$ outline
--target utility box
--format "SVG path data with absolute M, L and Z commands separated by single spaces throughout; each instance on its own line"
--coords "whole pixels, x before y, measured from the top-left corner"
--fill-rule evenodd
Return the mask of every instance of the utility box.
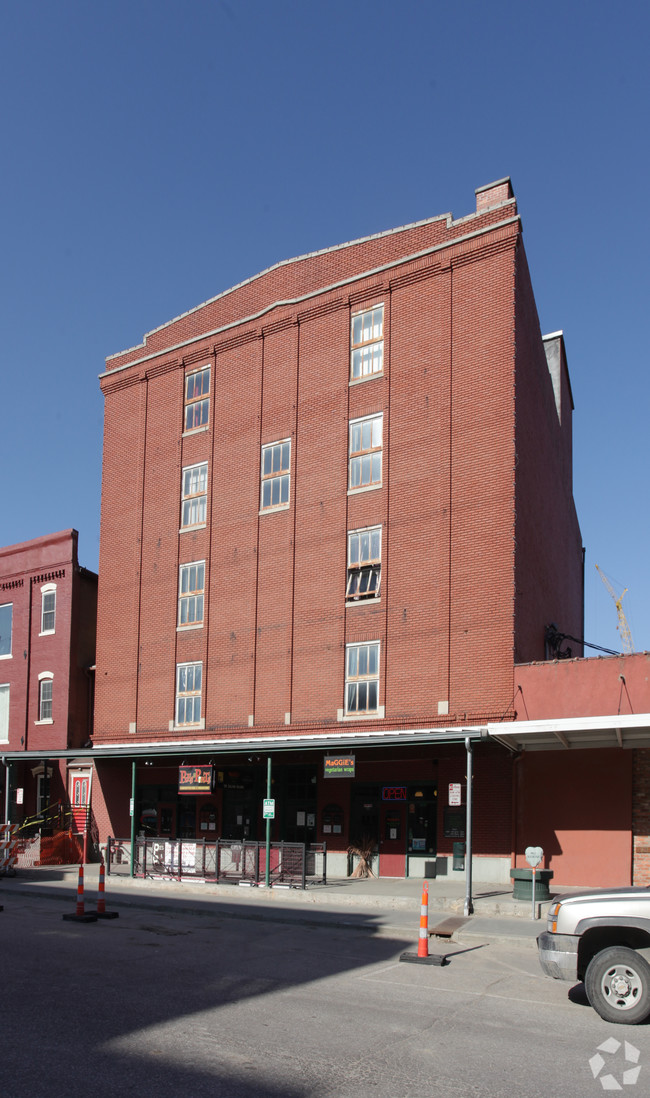
M 465 868 L 465 860 L 466 844 L 463 842 L 453 842 L 453 859 L 452 870 L 463 871 Z

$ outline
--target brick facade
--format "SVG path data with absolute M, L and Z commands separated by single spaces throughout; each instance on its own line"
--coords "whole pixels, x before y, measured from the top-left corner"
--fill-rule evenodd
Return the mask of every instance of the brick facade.
M 45 760 L 52 751 L 80 748 L 89 741 L 92 732 L 97 590 L 97 575 L 79 566 L 77 556 L 77 531 L 69 530 L 0 548 L 0 608 L 11 606 L 11 637 L 6 639 L 0 662 L 0 686 L 8 692 L 8 721 L 4 743 L 5 752 L 37 752 Z M 11 786 L 24 788 L 23 806 L 12 805 L 12 819 L 17 822 L 36 813 L 36 784 L 32 772 L 35 762 L 30 758 L 30 764 L 15 764 Z M 67 801 L 66 767 L 53 762 L 49 799 Z M 40 692 L 43 678 L 51 682 L 51 713 L 42 719 Z M 52 618 L 43 620 L 44 594 L 51 595 Z
M 497 206 L 458 221 L 441 218 L 278 266 L 148 335 L 145 345 L 109 359 L 101 382 L 106 401 L 102 513 L 96 742 L 123 741 L 135 725 L 137 738 L 166 739 L 173 719 L 176 663 L 202 662 L 205 730 L 218 738 L 222 731 L 336 726 L 344 696 L 346 643 L 380 641 L 380 699 L 385 719 L 408 726 L 440 719 L 478 722 L 506 712 L 511 704 L 513 652 L 542 659 L 544 628 L 552 611 L 566 633 L 582 628 L 581 548 L 567 468 L 558 460 L 532 462 L 534 450 L 552 458 L 561 429 L 570 450 L 570 425 L 560 428 L 525 261 L 515 201 L 499 184 Z M 373 525 L 383 527 L 381 598 L 346 606 L 346 531 Z M 384 414 L 383 472 L 381 489 L 348 494 L 348 423 L 376 413 Z M 350 315 L 380 302 L 384 305 L 384 369 L 380 376 L 350 384 Z M 288 509 L 259 514 L 261 445 L 291 439 L 291 489 Z M 206 561 L 206 621 L 202 630 L 176 630 L 179 563 Z M 179 533 L 181 470 L 208 462 L 207 522 L 202 529 Z M 206 430 L 183 434 L 183 387 L 186 374 L 207 364 L 212 368 L 209 420 Z M 534 489 L 537 505 L 534 518 L 519 505 Z
M 571 491 L 571 411 L 565 362 L 557 402 L 525 259 L 519 215 L 508 179 L 478 191 L 476 212 L 455 221 L 450 214 L 279 264 L 146 335 L 143 344 L 109 358 L 100 382 L 105 398 L 95 743 L 101 750 L 179 749 L 199 741 L 216 752 L 225 736 L 252 743 L 257 737 L 443 729 L 513 716 L 513 659 L 544 659 L 544 629 L 551 619 L 565 633 L 582 636 L 582 551 Z M 476 813 L 479 853 L 510 858 L 512 774 L 507 754 L 484 750 Z M 346 601 L 348 532 L 381 527 L 381 584 L 379 598 Z M 381 479 L 359 491 L 350 490 L 350 423 L 381 414 L 383 426 Z M 379 644 L 378 699 L 366 716 L 346 715 L 346 647 Z M 374 375 L 351 377 L 352 317 L 379 306 L 383 307 L 383 366 Z M 260 494 L 262 447 L 290 443 L 288 505 L 265 511 Z M 200 628 L 177 628 L 180 566 L 205 563 L 204 619 Z M 359 781 L 418 781 L 421 751 L 393 762 L 388 754 L 359 755 Z M 177 666 L 201 665 L 201 720 L 179 726 L 175 714 Z M 181 490 L 191 469 L 206 464 L 208 475 L 204 521 L 183 530 Z M 210 368 L 209 405 L 199 428 L 183 430 L 187 377 Z M 424 750 L 427 790 L 465 773 L 464 749 L 448 747 L 435 773 Z M 98 809 L 108 834 L 121 814 L 111 807 L 118 771 L 106 770 Z M 354 787 L 340 797 L 344 812 L 353 813 Z M 332 792 L 315 776 L 318 804 Z M 172 788 L 172 765 L 155 787 Z M 137 785 L 155 782 L 141 766 Z M 349 835 L 347 825 L 337 842 L 344 851 Z

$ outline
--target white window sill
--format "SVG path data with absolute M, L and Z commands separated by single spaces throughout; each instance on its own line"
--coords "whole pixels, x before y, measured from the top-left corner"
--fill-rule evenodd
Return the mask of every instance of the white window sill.
M 376 490 L 380 490 L 383 486 L 381 483 L 376 485 L 371 485 L 348 489 L 347 494 L 349 496 L 363 493 Z
M 184 438 L 189 436 L 207 432 L 209 429 L 209 425 L 204 425 L 199 427 L 183 431 L 182 437 Z
M 193 631 L 198 630 L 203 628 L 203 623 L 194 624 L 176 626 L 178 633 Z
M 346 608 L 362 605 L 377 605 L 381 603 L 381 597 L 366 597 L 368 598 L 346 600 L 345 603 Z
M 38 720 L 33 723 L 38 726 L 43 725 L 52 725 L 54 722 L 52 718 L 48 719 Z
M 260 516 L 268 514 L 275 513 L 288 510 L 290 507 L 290 503 L 285 503 L 273 507 L 261 508 L 258 513 Z
M 188 731 L 205 730 L 205 720 L 203 717 L 198 723 L 177 725 L 172 721 L 169 722 L 169 732 L 179 732 Z
M 368 713 L 348 713 L 342 714 L 341 710 L 337 715 L 338 721 L 345 722 L 362 720 L 371 720 L 384 719 L 385 713 L 385 706 L 379 706 L 376 712 Z
M 383 370 L 368 375 L 357 378 L 350 378 L 349 385 L 353 386 L 369 381 L 382 378 L 386 375 Z
M 8 653 L 6 654 L 0 655 L 0 660 L 7 660 L 13 658 L 13 654 L 12 653 Z
M 192 532 L 204 529 L 207 527 L 207 523 L 204 523 L 195 525 L 192 526 L 182 527 L 179 529 L 179 533 L 182 534 L 186 532 Z
M 47 630 L 43 631 L 38 634 L 39 637 L 54 635 L 55 633 L 55 629 L 51 629 L 53 630 Z

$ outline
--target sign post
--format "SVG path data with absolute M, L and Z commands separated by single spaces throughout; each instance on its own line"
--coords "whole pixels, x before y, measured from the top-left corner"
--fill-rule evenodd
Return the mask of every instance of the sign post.
M 525 857 L 532 870 L 532 913 L 531 917 L 534 921 L 536 917 L 535 906 L 536 878 L 536 869 L 542 860 L 543 856 L 543 848 L 530 846 L 525 849 Z
M 266 797 L 263 808 L 263 814 L 266 821 L 266 847 L 265 870 L 265 887 L 270 888 L 270 837 L 271 821 L 274 817 L 275 813 L 275 802 L 271 795 L 271 756 L 269 755 L 267 759 L 267 782 Z

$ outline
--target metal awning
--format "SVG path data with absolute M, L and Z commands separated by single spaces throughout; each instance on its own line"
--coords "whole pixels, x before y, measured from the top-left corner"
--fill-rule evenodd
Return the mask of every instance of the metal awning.
M 487 724 L 489 737 L 515 751 L 539 751 L 618 747 L 630 749 L 650 747 L 650 714 L 633 714 L 534 720 Z
M 487 726 L 457 727 L 380 730 L 319 731 L 307 734 L 283 735 L 260 734 L 243 737 L 204 737 L 194 740 L 156 741 L 101 744 L 85 749 L 48 749 L 1 752 L 0 761 L 4 764 L 32 759 L 73 758 L 76 762 L 106 759 L 170 756 L 182 755 L 186 757 L 210 754 L 253 754 L 312 750 L 347 751 L 368 747 L 414 746 L 447 743 L 464 743 L 468 736 L 472 741 L 488 740 Z

